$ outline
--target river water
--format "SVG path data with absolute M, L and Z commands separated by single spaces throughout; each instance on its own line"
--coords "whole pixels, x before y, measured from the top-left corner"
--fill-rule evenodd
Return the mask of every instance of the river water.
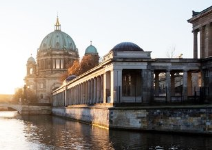
M 97 127 L 93 127 L 89 125 L 77 122 L 54 116 L 47 115 L 31 116 L 21 116 L 19 115 L 15 117 L 12 116 L 11 112 L 0 112 L 0 150 L 61 150 L 65 149 L 72 150 L 151 150 L 155 149 L 166 150 L 212 150 L 212 137 L 192 135 L 187 136 L 183 135 L 144 133 L 140 132 L 126 131 L 109 130 Z

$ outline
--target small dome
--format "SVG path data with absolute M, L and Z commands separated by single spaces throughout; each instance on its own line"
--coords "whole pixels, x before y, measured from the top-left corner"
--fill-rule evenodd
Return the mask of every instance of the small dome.
M 91 45 L 86 48 L 85 53 L 86 54 L 98 54 L 97 49 L 92 45 L 92 41 L 91 44 Z
M 27 62 L 31 62 L 35 63 L 35 60 L 32 56 L 28 58 Z
M 144 50 L 137 45 L 131 42 L 123 42 L 121 43 L 120 43 L 113 47 L 111 51 L 142 51 Z
M 77 77 L 76 75 L 71 75 L 67 77 L 66 80 L 66 81 L 70 81 Z

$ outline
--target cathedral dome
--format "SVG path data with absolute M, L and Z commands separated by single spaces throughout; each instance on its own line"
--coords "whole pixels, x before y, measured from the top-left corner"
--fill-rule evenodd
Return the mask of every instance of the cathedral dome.
M 111 51 L 142 51 L 144 50 L 137 45 L 131 42 L 123 42 L 121 43 L 120 43 L 113 47 Z
M 98 54 L 97 49 L 92 45 L 92 41 L 91 40 L 91 45 L 86 48 L 85 55 L 88 54 Z
M 55 25 L 55 31 L 50 33 L 46 36 L 45 37 L 42 41 L 39 48 L 40 51 L 53 50 L 62 50 L 73 51 L 77 51 L 76 45 L 75 44 L 73 40 L 69 35 L 64 32 L 62 32 L 60 26 L 59 20 L 57 17 L 57 21 Z
M 28 58 L 27 62 L 30 63 L 28 62 L 35 63 L 35 60 L 32 56 Z

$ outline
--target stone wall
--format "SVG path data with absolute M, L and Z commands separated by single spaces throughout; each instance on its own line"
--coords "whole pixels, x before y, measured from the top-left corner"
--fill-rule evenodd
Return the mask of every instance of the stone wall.
M 109 109 L 105 108 L 93 107 L 66 107 L 68 108 L 60 107 L 53 107 L 52 110 L 52 114 L 69 118 L 93 124 L 94 125 L 100 126 L 108 128 L 109 126 Z
M 178 106 L 180 107 L 175 106 L 176 107 L 129 107 L 125 108 L 121 107 L 103 108 L 89 107 L 78 107 L 64 108 L 60 107 L 51 109 L 53 114 L 78 120 L 105 127 L 110 128 L 132 129 L 139 130 L 162 131 L 178 132 L 195 133 L 201 133 L 212 134 L 212 107 L 202 107 L 194 106 L 188 107 Z
M 179 132 L 185 132 L 204 133 L 208 133 L 212 132 L 212 108 L 190 107 L 185 108 L 183 107 L 168 107 L 156 108 L 152 108 L 148 107 L 150 108 L 140 109 L 137 108 L 133 110 L 128 108 L 127 110 L 116 108 L 110 110 L 110 127 L 113 128 L 122 128 L 131 129 L 148 130 L 164 131 Z
M 19 113 L 23 115 L 27 115 L 25 114 L 30 115 L 47 115 L 51 114 L 51 106 L 24 106 L 23 104 L 21 111 Z

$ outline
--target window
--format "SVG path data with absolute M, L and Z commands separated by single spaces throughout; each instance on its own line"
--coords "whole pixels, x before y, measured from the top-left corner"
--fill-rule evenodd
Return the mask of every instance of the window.
M 56 59 L 56 69 L 60 69 L 60 59 Z
M 65 60 L 61 59 L 61 67 L 63 70 L 64 66 L 64 61 Z
M 55 59 L 53 59 L 52 64 L 53 62 L 52 66 L 53 64 L 53 69 L 55 69 Z
M 33 68 L 30 68 L 30 74 L 33 74 Z
M 43 89 L 44 87 L 43 83 L 40 83 L 40 88 Z

